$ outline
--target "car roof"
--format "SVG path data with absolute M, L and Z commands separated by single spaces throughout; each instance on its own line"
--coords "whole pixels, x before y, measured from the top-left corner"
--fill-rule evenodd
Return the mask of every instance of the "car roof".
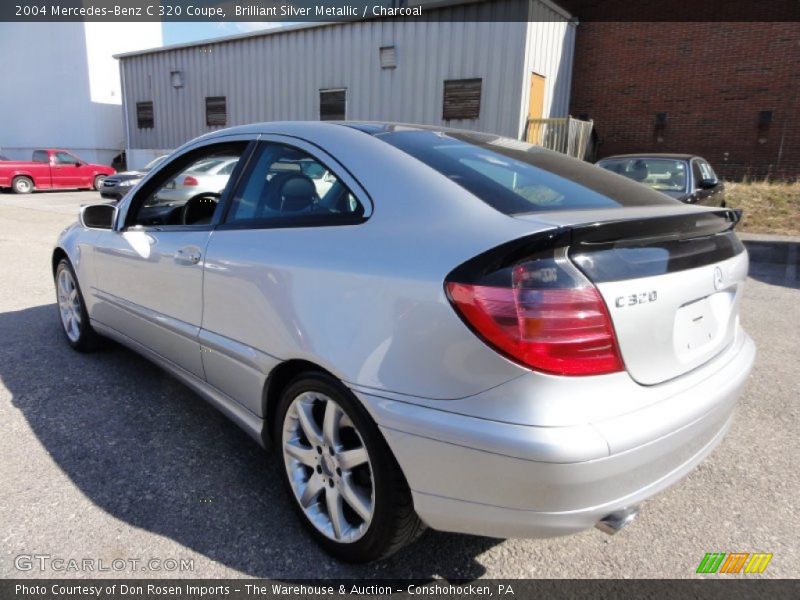
M 413 130 L 426 131 L 459 132 L 467 133 L 478 136 L 484 136 L 491 139 L 503 136 L 470 130 L 443 127 L 439 126 L 414 124 L 386 121 L 309 121 L 276 121 L 252 123 L 214 131 L 199 137 L 198 139 L 206 139 L 241 134 L 291 133 L 301 130 L 305 132 L 315 131 L 331 131 L 331 128 L 337 128 L 346 127 L 374 135 L 396 131 L 406 131 Z
M 630 154 L 618 154 L 602 158 L 600 161 L 612 159 L 637 158 L 651 158 L 662 159 L 685 160 L 689 160 L 693 158 L 703 158 L 695 154 L 673 153 L 632 153 Z

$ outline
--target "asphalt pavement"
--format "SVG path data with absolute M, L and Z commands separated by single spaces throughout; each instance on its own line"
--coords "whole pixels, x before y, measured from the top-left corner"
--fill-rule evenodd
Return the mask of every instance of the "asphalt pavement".
M 769 552 L 775 555 L 762 577 L 799 577 L 800 417 L 800 317 L 799 238 L 747 237 L 752 269 L 742 304 L 742 322 L 758 344 L 759 356 L 729 435 L 706 461 L 683 482 L 645 503 L 638 520 L 613 538 L 594 529 L 562 539 L 500 540 L 428 531 L 412 546 L 385 561 L 367 566 L 348 566 L 331 559 L 309 540 L 295 516 L 279 481 L 279 462 L 193 393 L 147 361 L 116 344 L 89 356 L 71 351 L 59 331 L 50 266 L 50 251 L 59 231 L 75 219 L 79 205 L 99 201 L 95 192 L 0 194 L 0 537 L 0 577 L 369 577 L 457 578 L 594 577 L 691 577 L 706 552 Z M 93 561 L 94 570 L 69 570 L 69 559 Z

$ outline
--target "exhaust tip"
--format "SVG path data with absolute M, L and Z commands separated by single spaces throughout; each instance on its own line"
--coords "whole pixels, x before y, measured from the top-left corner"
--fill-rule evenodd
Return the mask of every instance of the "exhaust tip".
M 638 506 L 635 506 L 622 509 L 609 514 L 595 524 L 596 528 L 609 535 L 613 535 L 617 533 L 633 521 L 637 516 L 640 510 Z

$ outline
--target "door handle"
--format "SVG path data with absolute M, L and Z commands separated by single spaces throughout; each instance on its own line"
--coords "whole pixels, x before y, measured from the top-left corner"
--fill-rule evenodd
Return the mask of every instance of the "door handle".
M 176 262 L 184 264 L 196 264 L 200 262 L 201 258 L 201 251 L 197 248 L 192 246 L 178 249 L 175 253 L 174 258 Z

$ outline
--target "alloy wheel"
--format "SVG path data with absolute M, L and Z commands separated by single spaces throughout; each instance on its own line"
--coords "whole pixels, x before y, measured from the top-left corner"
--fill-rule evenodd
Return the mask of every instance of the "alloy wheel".
M 370 526 L 375 510 L 374 477 L 368 451 L 352 420 L 336 402 L 325 394 L 314 392 L 300 393 L 291 403 L 284 419 L 282 435 L 282 447 L 285 466 L 294 495 L 308 521 L 327 538 L 341 543 L 351 543 L 361 538 Z
M 70 341 L 74 343 L 78 341 L 81 335 L 82 317 L 82 312 L 81 301 L 78 292 L 77 286 L 73 277 L 69 270 L 65 268 L 60 271 L 57 278 L 57 294 L 59 309 L 62 325 L 66 334 Z

